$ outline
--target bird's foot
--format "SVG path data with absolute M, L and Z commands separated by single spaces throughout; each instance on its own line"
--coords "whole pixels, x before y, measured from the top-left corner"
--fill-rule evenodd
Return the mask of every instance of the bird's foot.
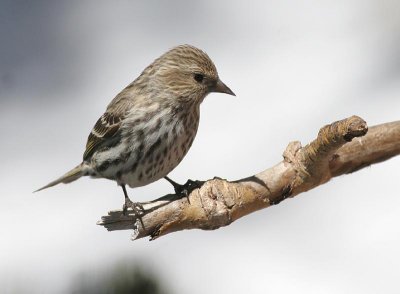
M 204 182 L 205 181 L 194 181 L 190 179 L 188 179 L 186 183 L 182 185 L 180 185 L 174 186 L 175 193 L 178 195 L 185 196 L 183 197 L 188 197 L 191 192 L 196 189 L 201 187 Z
M 186 183 L 182 185 L 177 183 L 169 178 L 167 177 L 165 177 L 167 181 L 168 181 L 173 185 L 175 192 L 176 195 L 180 195 L 180 196 L 188 198 L 188 197 L 192 191 L 196 189 L 201 187 L 204 183 L 204 181 L 194 181 L 190 179 L 188 179 Z
M 137 202 L 133 202 L 128 198 L 126 198 L 123 207 L 123 213 L 126 217 L 128 208 L 131 208 L 135 216 L 139 217 L 144 213 L 144 209 L 143 205 Z

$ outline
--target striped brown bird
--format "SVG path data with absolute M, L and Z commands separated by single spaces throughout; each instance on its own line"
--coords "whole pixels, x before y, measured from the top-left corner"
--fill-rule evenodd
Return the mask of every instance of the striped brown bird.
M 136 211 L 137 204 L 133 203 L 128 197 L 125 186 L 136 187 L 147 185 L 164 177 L 174 185 L 176 192 L 180 186 L 166 176 L 181 162 L 192 144 L 198 129 L 200 113 L 200 104 L 209 93 L 217 92 L 235 95 L 219 78 L 216 67 L 206 53 L 195 47 L 188 45 L 181 45 L 170 50 L 157 59 L 142 72 L 140 76 L 119 93 L 108 106 L 105 113 L 98 120 L 89 136 L 83 158 L 83 162 L 61 177 L 36 191 L 62 183 L 69 183 L 83 176 L 90 176 L 94 178 L 104 178 L 116 181 L 122 187 L 125 197 L 124 212 L 129 207 Z

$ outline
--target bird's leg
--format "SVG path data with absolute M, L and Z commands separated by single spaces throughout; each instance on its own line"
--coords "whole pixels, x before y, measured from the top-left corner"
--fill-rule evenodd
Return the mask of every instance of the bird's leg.
M 174 189 L 176 194 L 180 194 L 181 192 L 182 185 L 179 184 L 171 179 L 167 176 L 163 177 L 171 184 L 173 185 Z
M 138 208 L 142 211 L 144 210 L 143 206 L 139 203 L 132 202 L 128 196 L 125 185 L 121 185 L 122 188 L 124 193 L 125 201 L 124 205 L 123 206 L 123 214 L 126 215 L 127 215 L 127 210 L 129 207 L 132 208 L 133 211 L 135 215 L 139 216 L 140 214 L 139 210 L 136 208 Z
M 170 183 L 173 185 L 176 195 L 180 195 L 186 197 L 190 196 L 189 195 L 194 189 L 199 188 L 204 184 L 204 181 L 194 181 L 189 179 L 186 183 L 182 185 L 177 183 L 171 179 L 167 176 L 163 177 Z

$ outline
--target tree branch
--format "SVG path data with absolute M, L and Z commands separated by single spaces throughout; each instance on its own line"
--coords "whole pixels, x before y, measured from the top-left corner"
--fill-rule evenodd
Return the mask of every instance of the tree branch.
M 353 172 L 365 167 L 388 159 L 400 153 L 400 121 L 374 126 L 369 130 L 364 120 L 355 116 L 322 127 L 316 139 L 304 147 L 298 141 L 289 143 L 283 155 L 283 161 L 268 169 L 250 177 L 235 181 L 229 181 L 217 178 L 201 183 L 201 187 L 193 190 L 187 198 L 171 194 L 149 202 L 142 203 L 144 211 L 138 218 L 131 210 L 125 217 L 120 210 L 111 211 L 97 223 L 106 227 L 108 231 L 130 229 L 134 231 L 132 240 L 149 236 L 152 240 L 169 233 L 186 229 L 197 229 L 212 230 L 227 225 L 240 218 L 255 211 L 277 204 L 288 197 L 292 197 L 325 183 L 334 177 Z

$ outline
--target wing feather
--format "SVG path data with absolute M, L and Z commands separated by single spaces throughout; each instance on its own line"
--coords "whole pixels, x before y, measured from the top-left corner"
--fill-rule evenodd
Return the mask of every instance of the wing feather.
M 108 139 L 112 138 L 117 133 L 120 128 L 122 121 L 126 114 L 120 114 L 108 112 L 105 112 L 98 120 L 95 125 L 88 137 L 86 148 L 83 157 L 84 160 L 88 160 L 99 147 L 106 143 Z
M 102 147 L 115 142 L 115 138 L 119 132 L 124 119 L 132 108 L 138 106 L 137 104 L 139 96 L 132 92 L 132 87 L 128 86 L 115 97 L 108 106 L 106 112 L 99 118 L 88 137 L 85 151 L 83 157 L 84 161 L 89 160 L 94 153 Z

